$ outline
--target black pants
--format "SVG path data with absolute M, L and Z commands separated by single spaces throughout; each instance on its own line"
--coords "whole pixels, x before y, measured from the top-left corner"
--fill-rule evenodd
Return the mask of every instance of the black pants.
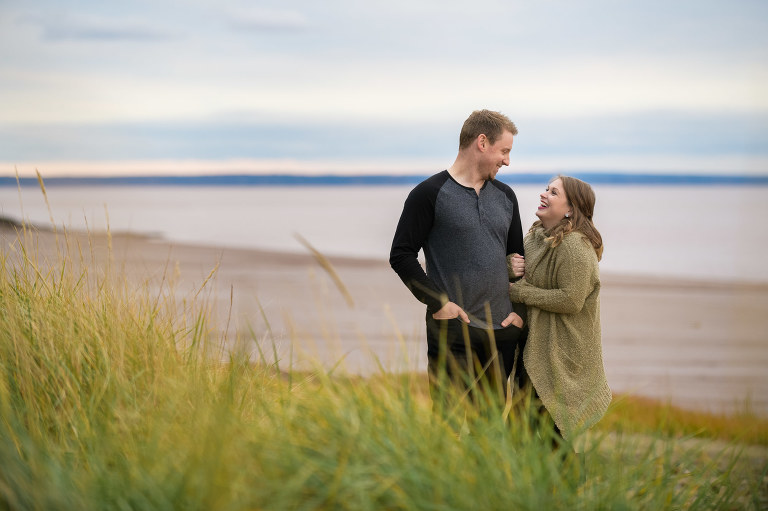
M 458 319 L 444 320 L 435 320 L 428 312 L 426 318 L 428 368 L 430 383 L 430 392 L 433 402 L 444 399 L 446 382 L 462 390 L 467 390 L 476 398 L 477 391 L 488 391 L 498 403 L 503 403 L 506 395 L 507 382 L 514 364 L 515 351 L 521 336 L 522 330 L 514 325 L 502 329 L 488 330 L 469 326 Z

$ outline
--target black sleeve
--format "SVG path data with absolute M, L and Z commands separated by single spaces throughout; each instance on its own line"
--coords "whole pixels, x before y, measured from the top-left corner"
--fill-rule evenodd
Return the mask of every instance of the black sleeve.
M 505 192 L 507 196 L 514 206 L 514 212 L 512 220 L 510 224 L 507 239 L 507 247 L 506 251 L 508 255 L 515 253 L 524 256 L 524 240 L 521 225 L 521 220 L 519 208 L 515 193 L 510 187 Z M 527 306 L 523 303 L 519 303 L 513 302 L 513 311 L 519 315 L 524 320 L 527 331 Z M 510 275 L 510 281 L 515 281 L 521 279 Z
M 418 300 L 427 305 L 429 311 L 438 311 L 447 301 L 447 295 L 428 278 L 417 258 L 419 251 L 424 245 L 433 225 L 435 209 L 435 203 L 439 187 L 432 178 L 421 183 L 411 191 L 406 200 L 392 243 L 389 261 L 391 266 L 408 288 Z
M 521 224 L 521 220 L 518 203 L 515 195 L 511 188 L 506 189 L 507 196 L 512 202 L 514 206 L 514 212 L 512 220 L 510 223 L 507 239 L 507 255 L 515 253 L 524 256 L 524 245 Z

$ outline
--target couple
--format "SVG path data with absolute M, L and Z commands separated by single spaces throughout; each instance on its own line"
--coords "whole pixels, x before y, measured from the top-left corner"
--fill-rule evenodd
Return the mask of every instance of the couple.
M 418 300 L 427 305 L 426 321 L 430 391 L 435 402 L 440 394 L 442 376 L 469 389 L 479 380 L 503 400 L 517 349 L 527 335 L 518 365 L 555 424 L 555 431 L 567 439 L 570 433 L 598 422 L 612 400 L 602 364 L 599 310 L 599 262 L 603 243 L 591 220 L 595 201 L 591 186 L 575 178 L 560 176 L 549 183 L 536 214 L 538 219 L 523 240 L 518 203 L 512 188 L 494 179 L 500 168 L 509 164 L 509 158 L 517 128 L 504 114 L 487 110 L 473 111 L 461 129 L 458 155 L 452 166 L 417 185 L 408 195 L 394 236 L 390 256 L 391 266 Z M 424 249 L 426 273 L 417 259 L 419 249 Z

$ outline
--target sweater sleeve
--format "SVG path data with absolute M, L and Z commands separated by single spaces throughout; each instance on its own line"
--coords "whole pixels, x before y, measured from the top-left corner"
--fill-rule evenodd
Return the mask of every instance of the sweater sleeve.
M 510 300 L 517 301 L 555 313 L 571 314 L 581 311 L 587 298 L 594 287 L 590 277 L 597 260 L 590 256 L 595 252 L 589 246 L 582 242 L 580 236 L 575 240 L 564 241 L 557 249 L 560 251 L 553 281 L 556 287 L 550 289 L 539 288 L 530 284 L 524 279 L 510 285 Z
M 437 311 L 448 301 L 447 294 L 436 285 L 427 275 L 418 260 L 418 253 L 424 245 L 433 225 L 437 190 L 429 180 L 422 183 L 412 190 L 406 200 L 392 243 L 389 261 L 391 266 L 415 297 L 427 306 L 429 310 Z

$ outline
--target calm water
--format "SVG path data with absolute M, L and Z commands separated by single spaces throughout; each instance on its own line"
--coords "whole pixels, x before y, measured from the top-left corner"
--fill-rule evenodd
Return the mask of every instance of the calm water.
M 402 204 L 411 186 L 246 187 L 132 186 L 48 187 L 48 195 L 56 224 L 76 228 L 104 229 L 108 218 L 111 230 L 158 234 L 172 241 L 300 252 L 305 250 L 293 235 L 297 232 L 325 254 L 386 258 Z M 601 272 L 768 282 L 768 266 L 763 262 L 768 244 L 768 229 L 763 222 L 768 216 L 768 187 L 730 186 L 642 186 L 598 185 L 595 221 L 606 245 Z M 48 211 L 38 187 L 0 187 L 0 214 L 37 223 L 50 223 Z M 534 221 L 541 186 L 513 185 L 522 209 L 524 230 Z

